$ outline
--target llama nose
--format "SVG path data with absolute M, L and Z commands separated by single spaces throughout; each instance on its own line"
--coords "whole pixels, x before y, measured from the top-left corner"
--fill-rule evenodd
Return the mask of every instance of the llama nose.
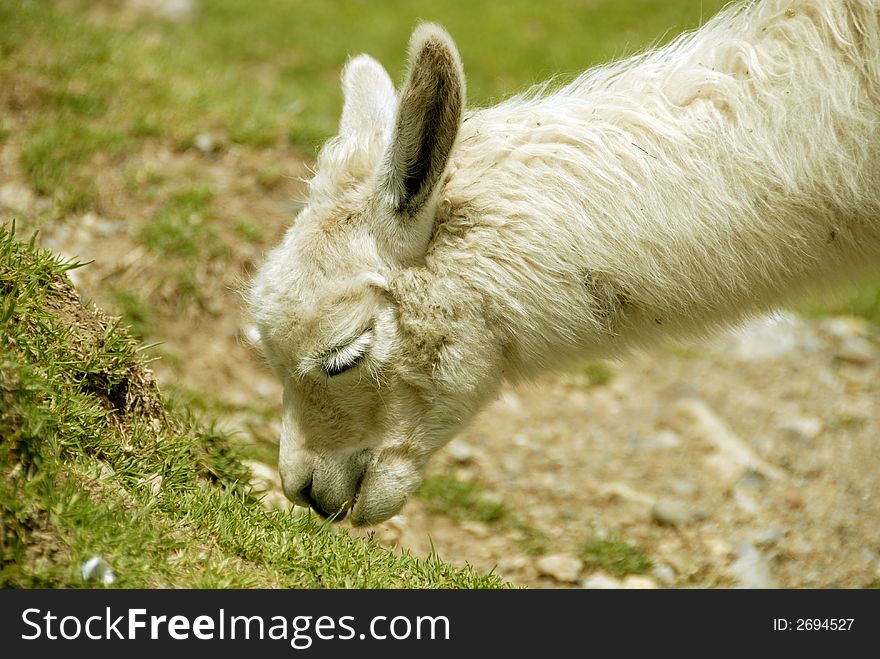
M 333 521 L 340 521 L 345 518 L 347 511 L 346 507 L 334 513 L 328 512 L 319 504 L 312 494 L 312 482 L 310 481 L 305 487 L 300 490 L 298 494 L 301 499 L 307 502 L 310 508 L 324 518 L 328 518 L 333 517 Z

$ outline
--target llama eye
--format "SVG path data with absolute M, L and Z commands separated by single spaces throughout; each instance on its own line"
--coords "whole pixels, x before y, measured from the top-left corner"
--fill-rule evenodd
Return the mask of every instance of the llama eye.
M 372 344 L 374 337 L 373 330 L 369 329 L 363 333 L 356 339 L 347 345 L 332 350 L 323 358 L 321 368 L 328 376 L 333 377 L 345 372 L 355 367 L 363 360 Z
M 356 357 L 353 361 L 346 363 L 338 363 L 333 360 L 329 361 L 323 365 L 322 369 L 328 376 L 333 377 L 345 372 L 355 367 L 362 360 L 366 353 L 364 353 Z

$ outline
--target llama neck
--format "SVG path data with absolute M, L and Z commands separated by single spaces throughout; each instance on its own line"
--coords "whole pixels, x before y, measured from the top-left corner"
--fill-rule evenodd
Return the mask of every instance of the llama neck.
M 491 303 L 507 332 L 512 372 L 527 374 L 577 354 L 602 356 L 664 337 L 701 332 L 776 305 L 804 286 L 823 282 L 880 254 L 880 139 L 876 68 L 878 34 L 860 40 L 860 51 L 843 53 L 832 28 L 852 30 L 840 8 L 840 26 L 818 25 L 814 16 L 768 11 L 770 4 L 703 28 L 698 34 L 648 58 L 596 73 L 548 97 L 512 100 L 466 120 L 446 193 L 455 211 L 446 229 L 471 231 L 480 254 L 459 255 L 452 246 L 446 253 L 464 275 Z

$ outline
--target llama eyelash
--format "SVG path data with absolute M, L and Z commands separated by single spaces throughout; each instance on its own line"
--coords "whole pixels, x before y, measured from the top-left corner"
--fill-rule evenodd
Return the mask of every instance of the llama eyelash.
M 370 328 L 348 344 L 331 350 L 321 360 L 321 368 L 328 376 L 333 377 L 352 369 L 365 357 L 373 343 L 375 337 L 373 329 Z

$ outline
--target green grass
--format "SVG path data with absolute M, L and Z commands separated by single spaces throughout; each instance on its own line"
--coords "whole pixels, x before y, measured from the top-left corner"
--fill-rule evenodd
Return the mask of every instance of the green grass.
M 123 320 L 128 326 L 129 332 L 136 338 L 142 338 L 151 330 L 151 312 L 147 303 L 141 296 L 134 292 L 114 287 L 111 291 L 113 301 Z
M 234 229 L 237 234 L 247 241 L 250 242 L 258 243 L 263 239 L 264 233 L 262 229 L 255 223 L 249 220 L 241 219 L 235 222 Z
M 603 362 L 589 362 L 576 368 L 574 372 L 577 376 L 583 380 L 585 385 L 590 387 L 597 386 L 603 386 L 611 382 L 614 376 L 614 373 L 610 366 Z
M 21 113 L 26 116 L 21 161 L 34 190 L 55 200 L 55 216 L 82 211 L 101 203 L 93 182 L 98 155 L 103 166 L 111 166 L 138 152 L 147 140 L 162 140 L 182 149 L 191 148 L 197 135 L 208 132 L 222 136 L 220 141 L 256 150 L 272 145 L 289 145 L 310 159 L 318 144 L 335 132 L 342 101 L 338 77 L 347 56 L 367 51 L 385 65 L 397 82 L 403 74 L 407 37 L 419 20 L 435 20 L 446 26 L 456 40 L 466 66 L 470 105 L 487 105 L 555 76 L 563 82 L 590 66 L 634 53 L 699 25 L 726 4 L 725 0 L 595 0 L 558 0 L 550 5 L 524 0 L 450 0 L 432 5 L 402 0 L 370 4 L 338 1 L 272 0 L 250 3 L 227 0 L 203 2 L 197 19 L 180 25 L 156 19 L 132 23 L 88 18 L 97 2 L 74 0 L 61 7 L 47 0 L 10 0 L 0 5 L 0 86 L 24 90 Z M 808 311 L 821 314 L 852 313 L 880 323 L 880 285 L 870 283 L 849 293 L 806 305 Z M 170 236 L 183 234 L 181 244 L 155 237 L 148 240 L 160 252 L 189 251 L 204 227 L 163 215 L 150 224 L 153 234 L 168 228 Z M 265 171 L 257 182 L 267 191 L 279 183 L 279 171 Z M 234 229 L 247 240 L 256 241 L 260 235 L 245 222 Z M 149 199 L 155 185 L 130 186 L 136 197 Z M 0 125 L 0 140 L 9 130 Z
M 110 318 L 81 305 L 64 273 L 78 264 L 59 262 L 52 254 L 16 240 L 5 227 L 0 227 L 0 548 L 0 587 L 83 587 L 81 564 L 93 555 L 101 555 L 115 571 L 118 587 L 501 587 L 500 579 L 450 567 L 435 557 L 424 560 L 394 554 L 310 517 L 265 511 L 245 484 L 249 476 L 227 436 L 194 423 L 184 411 L 168 407 L 143 369 L 136 341 Z
M 869 281 L 860 285 L 853 284 L 836 291 L 817 294 L 808 299 L 800 306 L 800 310 L 805 313 L 818 316 L 825 315 L 834 315 L 841 316 L 846 315 L 863 317 L 880 326 L 880 282 L 874 283 Z
M 457 520 L 471 520 L 485 522 L 492 522 L 500 520 L 506 516 L 508 512 L 503 502 L 497 501 L 475 481 L 461 480 L 451 475 L 443 474 L 431 474 L 426 477 L 417 492 L 418 496 L 426 501 L 430 510 L 444 513 Z
M 460 522 L 469 520 L 492 524 L 500 524 L 517 532 L 523 549 L 532 556 L 546 553 L 548 546 L 547 538 L 538 530 L 532 527 L 517 516 L 501 501 L 497 500 L 478 483 L 472 480 L 462 480 L 450 474 L 428 474 L 415 495 L 425 501 L 429 510 L 433 512 L 446 515 L 452 519 Z
M 158 255 L 166 257 L 173 256 L 194 259 L 204 253 L 205 247 L 211 243 L 214 234 L 210 226 L 210 208 L 214 193 L 208 188 L 201 187 L 181 190 L 173 194 L 153 221 L 142 225 L 140 235 L 147 248 Z
M 572 75 L 593 64 L 623 55 L 697 24 L 723 5 L 719 0 L 664 2 L 652 0 L 582 2 L 563 0 L 551 10 L 528 0 L 503 2 L 452 0 L 433 7 L 399 0 L 378 4 L 268 0 L 258 3 L 218 0 L 203 3 L 197 20 L 182 25 L 152 20 L 130 25 L 87 18 L 94 3 L 81 0 L 61 8 L 47 0 L 11 0 L 0 7 L 0 24 L 6 26 L 0 38 L 0 83 L 26 88 L 37 121 L 28 128 L 23 158 L 35 189 L 45 193 L 65 192 L 67 210 L 90 203 L 93 196 L 81 171 L 99 151 L 117 155 L 136 151 L 145 139 L 165 138 L 186 149 L 200 132 L 218 132 L 232 142 L 255 149 L 286 141 L 310 155 L 317 144 L 335 132 L 342 101 L 338 77 L 347 56 L 367 51 L 384 63 L 396 80 L 402 77 L 408 35 L 420 19 L 444 23 L 456 39 L 467 67 L 472 104 L 485 105 L 557 74 Z M 268 172 L 266 182 L 271 187 L 274 176 Z
M 631 574 L 643 574 L 651 570 L 652 562 L 645 552 L 639 547 L 618 536 L 612 536 L 607 538 L 591 538 L 584 542 L 581 548 L 581 556 L 588 568 L 595 569 L 601 569 L 616 577 L 621 577 Z

